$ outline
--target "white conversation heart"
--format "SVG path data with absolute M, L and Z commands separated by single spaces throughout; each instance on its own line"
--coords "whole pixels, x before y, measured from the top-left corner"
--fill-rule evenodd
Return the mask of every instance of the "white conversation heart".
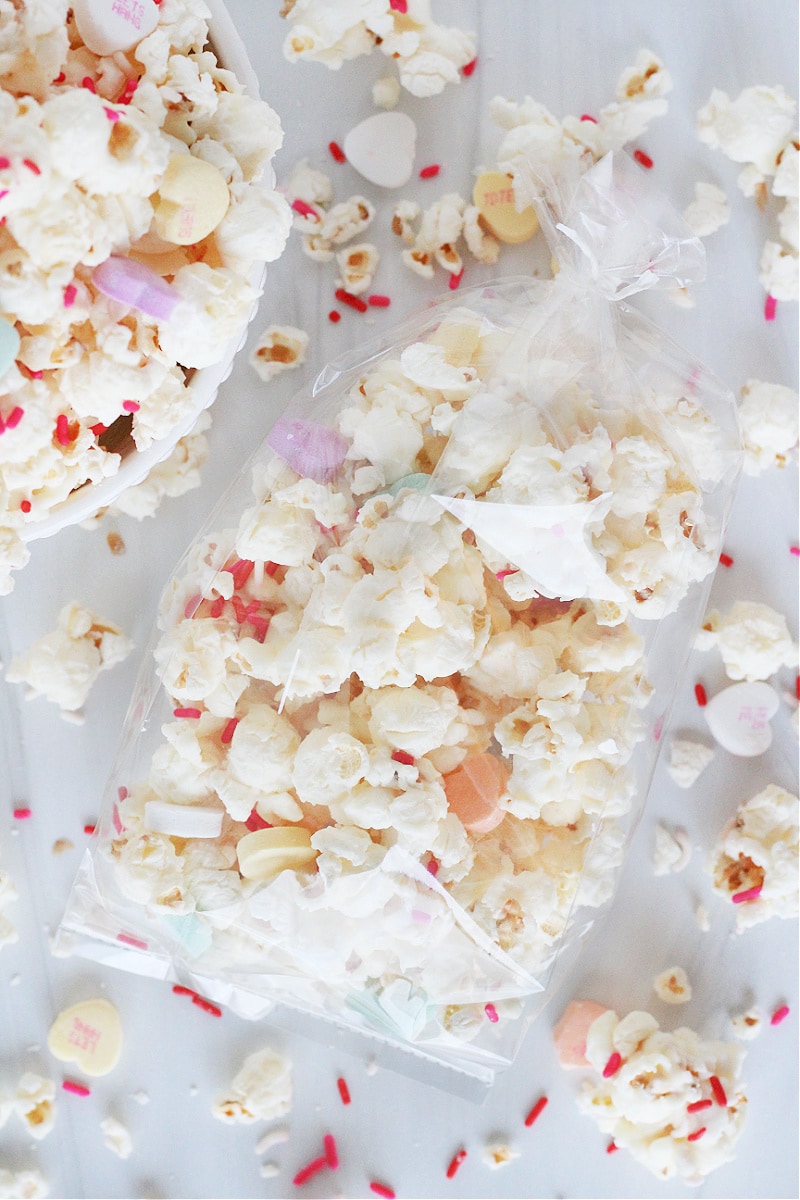
M 385 188 L 399 188 L 407 183 L 411 175 L 415 155 L 416 137 L 416 127 L 414 121 L 404 113 L 386 112 L 369 117 L 350 130 L 344 140 L 344 152 L 351 165 L 368 181 Z
M 122 1028 L 117 1010 L 108 1000 L 98 998 L 81 1002 L 61 1012 L 48 1032 L 48 1046 L 52 1054 L 61 1061 L 75 1063 L 86 1075 L 101 1076 L 110 1072 L 118 1061 L 122 1047 Z
M 134 47 L 155 29 L 159 20 L 158 5 L 152 0 L 72 0 L 73 14 L 79 35 L 88 49 L 97 55 L 108 56 L 118 51 L 124 52 Z
M 224 812 L 220 809 L 188 804 L 173 804 L 162 801 L 148 801 L 145 805 L 145 828 L 168 836 L 184 838 L 217 838 L 221 831 Z
M 769 722 L 779 708 L 779 696 L 771 686 L 763 682 L 744 682 L 727 687 L 712 698 L 703 710 L 709 728 L 716 741 L 732 754 L 743 757 L 755 757 L 765 752 L 771 744 L 773 735 Z

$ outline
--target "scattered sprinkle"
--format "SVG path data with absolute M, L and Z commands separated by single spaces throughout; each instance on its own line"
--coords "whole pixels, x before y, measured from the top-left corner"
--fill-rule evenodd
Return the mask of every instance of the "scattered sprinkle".
M 367 312 L 368 304 L 359 297 L 348 292 L 342 288 L 338 288 L 335 292 L 336 299 L 359 312 Z
M 775 320 L 776 314 L 777 302 L 776 298 L 770 295 L 767 295 L 764 307 L 764 317 L 766 321 L 771 321 Z
M 721 553 L 719 557 L 719 561 L 722 566 L 730 568 L 734 564 L 734 560 L 731 556 L 726 553 Z
M 295 1186 L 300 1186 L 324 1168 L 329 1165 L 325 1156 L 320 1156 L 309 1163 L 297 1172 L 292 1181 Z
M 705 688 L 701 683 L 697 683 L 694 688 L 694 693 L 698 706 L 703 707 L 707 705 L 707 694 Z
M 30 170 L 33 174 L 37 175 L 37 176 L 41 174 L 41 170 L 35 162 L 29 159 L 23 159 L 23 165 Z
M 140 405 L 138 402 L 131 400 L 125 400 L 122 404 L 123 411 L 130 413 L 134 413 L 140 410 Z
M 199 719 L 202 715 L 202 711 L 198 708 L 192 707 L 181 707 L 173 709 L 173 715 L 177 718 Z
M 687 1105 L 686 1111 L 689 1113 L 694 1113 L 712 1107 L 713 1103 L 712 1099 L 705 1098 Z
M 130 78 L 126 83 L 120 96 L 118 103 L 124 105 L 129 103 L 136 91 L 138 86 L 138 79 Z
M 719 1106 L 723 1107 L 727 1107 L 727 1095 L 721 1082 L 715 1074 L 709 1077 L 709 1082 L 714 1099 Z
M 478 63 L 478 58 L 476 56 L 462 68 L 462 74 L 467 77 L 471 76 L 474 72 Z
M 251 832 L 255 832 L 262 829 L 274 827 L 269 823 L 254 808 L 248 817 L 245 822 L 246 828 Z
M 226 745 L 230 743 L 236 728 L 239 722 L 240 718 L 232 717 L 227 722 L 221 734 L 220 740 L 222 744 Z
M 612 1140 L 606 1147 L 606 1153 L 609 1154 L 616 1152 L 619 1148 L 616 1143 Z
M 636 162 L 644 168 L 650 170 L 654 164 L 652 158 L 646 153 L 640 149 L 634 151 L 633 156 Z
M 64 288 L 63 295 L 63 303 L 64 307 L 70 307 L 73 305 L 77 295 L 77 287 L 73 284 L 69 284 Z
M 450 290 L 457 290 L 459 287 L 463 278 L 464 272 L 463 266 L 460 272 L 451 274 L 448 285 Z
M 83 831 L 85 835 L 90 836 L 94 835 L 96 828 L 96 824 L 92 823 L 86 823 L 83 827 Z
M 394 751 L 393 751 L 391 756 L 392 760 L 404 765 L 415 765 L 415 757 L 405 751 L 399 749 Z
M 430 164 L 420 170 L 419 175 L 420 179 L 426 179 L 433 178 L 439 175 L 441 168 L 440 164 Z
M 732 902 L 736 904 L 749 902 L 758 899 L 764 885 L 760 884 L 753 887 L 731 895 Z
M 389 7 L 393 10 L 401 14 L 406 14 L 408 10 L 407 0 L 389 0 Z
M 330 152 L 335 161 L 341 164 L 347 161 L 345 153 L 339 144 L 335 141 L 331 141 L 328 146 Z
M 373 294 L 368 297 L 368 304 L 373 307 L 389 307 L 391 303 L 389 296 L 378 294 Z
M 500 581 L 504 580 L 505 578 L 520 572 L 518 568 L 507 568 L 495 573 L 495 577 Z
M 99 422 L 89 427 L 91 431 L 95 437 L 99 437 L 109 428 L 104 424 Z
M 16 820 L 25 820 L 31 818 L 32 814 L 32 811 L 30 807 L 21 806 L 13 809 L 13 818 Z
M 348 1106 L 351 1102 L 351 1097 L 349 1091 L 348 1085 L 343 1077 L 337 1077 L 337 1085 L 342 1103 Z
M 172 990 L 175 995 L 181 995 L 194 996 L 198 994 L 192 989 L 184 985 L 174 984 Z
M 325 1156 L 328 1166 L 332 1169 L 337 1169 L 339 1165 L 339 1161 L 337 1148 L 334 1136 L 331 1134 L 325 1134 L 323 1138 L 323 1142 L 325 1150 Z
M 483 1007 L 487 1018 L 492 1023 L 496 1023 L 500 1020 L 495 1006 L 491 1003 L 488 1003 Z
M 96 94 L 96 87 L 93 79 L 89 76 L 85 76 L 81 82 L 81 87 L 82 87 L 94 94 Z
M 69 1080 L 64 1080 L 62 1083 L 62 1089 L 67 1092 L 83 1097 L 89 1096 L 92 1090 L 86 1085 Z
M 587 113 L 583 113 L 580 118 L 581 121 L 587 121 L 596 124 L 598 123 L 597 118 Z M 613 1147 L 616 1149 L 616 1146 Z
M 65 446 L 69 444 L 69 437 L 68 418 L 64 413 L 58 415 L 56 423 L 56 439 L 60 445 Z
M 124 944 L 129 945 L 135 948 L 146 951 L 149 948 L 147 942 L 132 935 L 125 933 L 119 933 L 117 936 L 117 940 Z
M 700 1139 L 706 1132 L 706 1127 L 700 1127 L 700 1128 L 687 1136 L 687 1141 L 694 1142 Z
M 216 1005 L 195 993 L 192 997 L 192 1003 L 194 1004 L 210 1015 L 217 1017 L 222 1017 L 222 1010 Z
M 341 319 L 341 315 L 337 310 L 333 309 L 328 314 L 328 319 L 333 323 L 338 323 Z
M 18 425 L 24 415 L 24 410 L 19 406 L 15 406 L 5 421 L 6 427 L 12 429 Z
M 438 873 L 439 869 L 439 862 L 434 858 L 430 858 L 425 866 L 429 873 L 435 877 Z
M 603 1078 L 610 1078 L 617 1072 L 622 1064 L 622 1057 L 618 1051 L 612 1053 L 604 1067 L 602 1073 Z
M 291 207 L 294 211 L 303 216 L 311 216 L 320 221 L 320 216 L 317 210 L 306 202 L 299 198 L 295 198 L 292 202 Z
M 24 498 L 20 503 L 20 510 L 25 513 L 30 512 L 32 506 L 30 500 Z
M 467 1156 L 467 1150 L 462 1147 L 452 1158 L 446 1170 L 446 1179 L 453 1179 Z
M 771 1025 L 776 1026 L 783 1022 L 789 1014 L 790 1010 L 788 1005 L 782 1005 L 772 1013 L 770 1020 Z
M 369 1185 L 370 1189 L 375 1195 L 386 1198 L 386 1200 L 394 1200 L 396 1194 L 390 1187 L 377 1181 L 370 1181 Z
M 790 545 L 790 553 L 796 557 L 800 557 L 800 545 Z
M 531 1127 L 544 1110 L 548 1103 L 547 1096 L 541 1096 L 536 1102 L 525 1117 L 524 1122 L 526 1127 Z
M 108 120 L 112 122 L 116 122 L 120 120 L 120 114 L 110 107 L 104 106 L 104 112 Z

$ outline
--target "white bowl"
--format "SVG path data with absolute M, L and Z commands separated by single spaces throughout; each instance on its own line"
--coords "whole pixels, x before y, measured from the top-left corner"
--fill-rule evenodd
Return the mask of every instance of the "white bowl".
M 186 385 L 194 400 L 191 411 L 164 437 L 155 441 L 144 451 L 134 450 L 124 456 L 115 474 L 96 483 L 87 483 L 73 491 L 67 499 L 53 506 L 44 519 L 27 523 L 19 532 L 25 542 L 52 535 L 66 527 L 77 524 L 95 515 L 97 511 L 111 504 L 127 489 L 141 482 L 150 470 L 170 454 L 179 440 L 190 432 L 202 412 L 213 404 L 220 386 L 230 375 L 236 354 L 246 341 L 249 323 L 256 313 L 266 274 L 266 264 L 256 263 L 250 272 L 249 281 L 259 294 L 243 327 L 228 343 L 221 362 L 194 371 Z M 222 0 L 205 0 L 212 14 L 209 24 L 209 41 L 221 65 L 232 72 L 250 96 L 259 98 L 259 84 L 243 44 Z M 273 170 L 272 185 L 276 181 Z

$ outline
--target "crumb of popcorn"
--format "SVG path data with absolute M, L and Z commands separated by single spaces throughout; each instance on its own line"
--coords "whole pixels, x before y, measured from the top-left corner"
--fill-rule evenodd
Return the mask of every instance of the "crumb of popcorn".
M 762 1026 L 762 1019 L 760 1011 L 757 1007 L 751 1007 L 731 1017 L 731 1025 L 735 1036 L 740 1040 L 749 1041 L 754 1039 L 760 1034 Z
M 793 642 L 784 617 L 768 605 L 756 602 L 737 601 L 726 614 L 721 616 L 715 609 L 709 612 L 695 640 L 696 647 L 702 651 L 716 647 L 720 652 L 727 677 L 733 680 L 766 680 L 784 666 L 792 667 L 798 664 L 798 646 Z
M 15 944 L 19 939 L 18 932 L 6 914 L 5 909 L 17 900 L 18 896 L 11 877 L 7 871 L 0 869 L 0 951 L 6 945 Z M 2 1112 L 2 1105 L 0 1105 L 0 1115 Z M 0 1125 L 4 1122 L 0 1121 Z
M 73 849 L 74 849 L 74 844 L 69 838 L 60 838 L 55 840 L 51 848 L 51 852 L 56 856 L 59 856 Z
M 268 382 L 277 375 L 284 371 L 296 368 L 305 362 L 309 338 L 308 334 L 301 329 L 291 326 L 269 325 L 262 332 L 250 355 L 250 364 L 264 382 Z
M 679 872 L 685 868 L 691 856 L 691 842 L 685 830 L 680 828 L 671 829 L 659 821 L 656 827 L 654 847 L 651 860 L 654 874 L 660 876 Z
M 784 467 L 796 452 L 798 441 L 798 394 L 790 388 L 749 378 L 742 388 L 738 409 L 740 426 L 744 448 L 744 472 L 755 476 L 770 467 Z
M 798 913 L 798 798 L 776 785 L 770 784 L 751 799 L 741 805 L 733 818 L 721 832 L 707 863 L 715 894 L 729 902 L 739 895 L 740 901 L 734 903 L 737 933 L 772 917 L 791 918 Z
M 400 82 L 395 76 L 385 76 L 377 80 L 372 86 L 372 99 L 375 106 L 389 110 L 394 109 L 398 102 L 400 94 Z
M 766 240 L 759 263 L 759 279 L 767 294 L 778 301 L 794 301 L 798 299 L 798 254 L 792 247 L 783 245 L 772 240 Z
M 686 1003 L 691 1000 L 692 990 L 687 974 L 681 967 L 676 966 L 665 970 L 655 977 L 653 981 L 653 989 L 663 1002 L 673 1005 Z
M 686 309 L 691 309 L 696 307 L 696 299 L 689 289 L 685 287 L 673 288 L 665 289 L 665 293 L 670 300 L 676 307 Z
M 38 1169 L 33 1168 L 14 1171 L 0 1166 L 0 1198 L 10 1200 L 39 1200 L 49 1195 L 49 1184 Z
M 481 1153 L 481 1159 L 484 1164 L 491 1169 L 499 1169 L 520 1157 L 520 1152 L 514 1147 L 502 1139 L 491 1139 L 482 1146 Z
M 379 252 L 372 243 L 360 243 L 356 245 L 351 244 L 335 255 L 339 271 L 339 283 L 349 292 L 354 295 L 359 295 L 370 288 L 379 262 Z
M 31 1136 L 38 1140 L 44 1138 L 52 1129 L 55 1118 L 55 1096 L 56 1090 L 54 1081 L 43 1077 L 33 1072 L 26 1072 L 19 1081 L 14 1099 L 14 1108 L 25 1124 Z
M 326 242 L 336 246 L 344 244 L 363 234 L 374 219 L 376 211 L 374 205 L 363 196 L 355 195 L 343 202 L 335 205 L 325 213 L 317 231 L 320 238 Z
M 406 200 L 400 200 L 394 206 L 391 227 L 392 231 L 396 236 L 400 236 L 406 242 L 413 243 L 416 238 L 416 231 L 414 227 L 421 214 L 421 207 L 417 202 Z
M 703 932 L 708 932 L 711 927 L 710 917 L 708 911 L 704 905 L 698 904 L 695 910 L 695 920 L 698 928 Z
M 6 673 L 6 681 L 27 684 L 32 697 L 43 696 L 60 707 L 63 712 L 75 712 L 81 708 L 100 672 L 121 663 L 131 652 L 134 645 L 117 625 L 103 620 L 73 601 L 59 612 L 57 629 L 34 642 L 25 654 L 14 658 Z
M 670 758 L 667 767 L 668 773 L 679 787 L 687 789 L 693 785 L 715 756 L 715 750 L 694 739 L 674 737 L 670 744 Z
M 212 1105 L 212 1115 L 226 1123 L 252 1123 L 259 1120 L 271 1120 L 284 1116 L 290 1111 L 292 1103 L 291 1061 L 268 1046 L 248 1057 L 226 1091 L 219 1094 Z
M 725 192 L 715 185 L 703 182 L 697 182 L 694 187 L 695 197 L 693 201 L 683 212 L 683 217 L 696 237 L 708 237 L 729 222 L 731 215 Z
M 112 1116 L 108 1116 L 99 1123 L 105 1146 L 121 1159 L 127 1159 L 131 1155 L 133 1148 L 133 1142 L 129 1130 L 118 1120 Z

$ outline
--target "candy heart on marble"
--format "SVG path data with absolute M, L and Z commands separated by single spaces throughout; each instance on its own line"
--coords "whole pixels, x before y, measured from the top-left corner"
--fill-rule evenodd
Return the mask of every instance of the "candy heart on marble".
M 51 1027 L 48 1034 L 48 1047 L 56 1059 L 65 1062 L 74 1062 L 86 1075 L 101 1076 L 110 1072 L 119 1060 L 122 1047 L 122 1028 L 117 1010 L 109 1001 L 99 998 L 81 1002 L 62 1011 Z
M 19 335 L 14 325 L 0 317 L 0 378 L 8 370 L 16 358 L 19 351 L 20 341 Z
M 113 255 L 93 269 L 92 282 L 99 291 L 110 298 L 139 310 L 159 320 L 168 320 L 180 297 L 176 291 L 157 274 L 145 265 L 125 257 Z
M 158 5 L 152 0 L 73 0 L 71 5 L 76 27 L 81 39 L 89 50 L 100 56 L 109 56 L 118 51 L 124 52 L 134 47 L 155 29 L 159 20 Z
M 156 234 L 165 241 L 178 245 L 195 244 L 209 235 L 221 222 L 230 205 L 230 193 L 224 176 L 213 164 L 189 154 L 176 154 L 170 159 L 153 200 L 154 206 L 153 226 Z
M 516 207 L 512 177 L 498 172 L 484 172 L 476 181 L 473 192 L 473 202 L 479 210 L 483 223 L 496 238 L 508 244 L 518 244 L 531 238 L 538 228 L 539 224 L 535 209 L 528 207 L 519 212 Z
M 400 188 L 408 182 L 413 168 L 417 132 L 415 122 L 404 113 L 386 112 L 368 117 L 349 131 L 344 140 L 344 152 L 349 162 L 364 178 L 380 187 L 389 188 Z
M 742 682 L 725 688 L 711 699 L 702 710 L 712 735 L 721 746 L 736 756 L 753 757 L 764 753 L 772 743 L 773 733 L 769 721 L 777 712 L 780 702 L 778 694 L 771 686 L 763 682 Z
M 281 418 L 274 424 L 267 437 L 267 443 L 277 456 L 283 459 L 297 474 L 311 479 L 318 483 L 329 483 L 335 478 L 342 466 L 348 450 L 348 443 L 338 432 L 326 426 L 311 422 Z

